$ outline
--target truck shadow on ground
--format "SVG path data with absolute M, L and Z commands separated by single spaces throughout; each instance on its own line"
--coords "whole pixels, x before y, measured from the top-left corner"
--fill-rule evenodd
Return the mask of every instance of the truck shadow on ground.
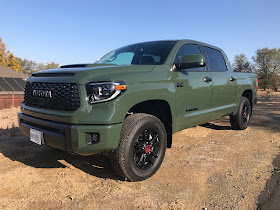
M 29 166 L 37 168 L 64 168 L 69 167 L 68 163 L 69 164 L 80 170 L 84 171 L 86 173 L 97 177 L 106 179 L 123 180 L 122 178 L 117 175 L 114 171 L 111 166 L 110 159 L 106 157 L 102 156 L 87 156 L 87 157 L 76 155 L 71 155 L 66 152 L 53 149 L 45 145 L 41 146 L 29 141 L 29 139 L 21 134 L 18 128 L 13 128 L 11 129 L 5 129 L 0 131 L 0 152 L 6 157 L 13 161 L 17 161 Z
M 280 159 L 280 153 L 273 161 L 274 170 L 273 170 L 271 178 L 268 180 L 264 189 L 259 196 L 258 200 L 258 204 L 257 208 L 258 210 L 267 209 L 279 209 L 280 205 Z
M 214 123 L 210 122 L 212 123 L 207 123 L 199 126 L 201 126 L 207 128 L 209 128 L 215 130 L 232 130 L 231 126 L 218 125 Z
M 252 116 L 250 120 L 249 127 L 255 127 L 269 130 L 275 132 L 279 132 L 280 122 L 280 114 L 276 113 L 280 110 L 280 100 L 276 99 L 272 101 L 267 100 L 263 98 L 260 98 L 259 102 L 253 109 L 253 111 Z M 228 116 L 227 116 L 217 120 L 215 120 L 205 124 L 199 126 L 201 126 L 207 128 L 209 128 L 215 130 L 232 130 L 232 129 L 230 125 L 230 120 Z

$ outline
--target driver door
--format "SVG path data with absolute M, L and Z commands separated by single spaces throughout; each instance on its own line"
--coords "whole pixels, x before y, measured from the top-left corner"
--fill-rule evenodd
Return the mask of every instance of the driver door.
M 175 84 L 176 90 L 176 119 L 177 131 L 196 125 L 205 123 L 209 121 L 210 117 L 211 108 L 212 90 L 212 83 L 211 76 L 210 72 L 206 71 L 207 67 L 199 67 L 197 68 L 183 69 L 179 71 L 177 70 L 174 71 L 172 77 Z M 201 54 L 201 51 L 199 45 L 193 44 L 183 44 L 179 49 L 174 61 L 174 64 L 180 63 L 185 55 L 194 55 Z

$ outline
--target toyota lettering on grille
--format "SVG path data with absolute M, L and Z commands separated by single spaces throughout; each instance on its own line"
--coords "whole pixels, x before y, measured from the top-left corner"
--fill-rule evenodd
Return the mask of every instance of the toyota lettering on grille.
M 33 90 L 32 92 L 32 96 L 37 97 L 48 98 L 52 98 L 52 91 L 50 90 Z

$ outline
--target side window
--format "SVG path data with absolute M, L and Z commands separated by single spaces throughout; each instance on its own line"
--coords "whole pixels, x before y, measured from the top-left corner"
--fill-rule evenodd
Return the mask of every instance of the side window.
M 205 50 L 207 54 L 209 60 L 210 66 L 211 71 L 227 71 L 227 66 L 226 66 L 224 58 L 220 51 L 207 47 L 204 47 Z
M 153 58 L 156 63 L 160 63 L 161 57 L 159 56 L 148 54 L 143 54 L 143 56 L 152 56 Z
M 174 63 L 174 64 L 178 64 L 182 62 L 183 57 L 186 55 L 200 55 L 201 53 L 199 46 L 195 44 L 184 44 L 179 50 L 175 58 Z M 194 68 L 186 69 L 189 71 L 204 71 L 205 69 L 205 67 L 200 67 L 198 68 Z

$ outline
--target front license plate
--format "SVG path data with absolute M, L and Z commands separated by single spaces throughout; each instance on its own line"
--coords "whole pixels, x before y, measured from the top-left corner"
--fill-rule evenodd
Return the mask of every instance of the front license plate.
M 30 131 L 30 141 L 31 141 L 37 144 L 42 145 L 43 139 L 43 132 L 36 130 L 31 128 Z

